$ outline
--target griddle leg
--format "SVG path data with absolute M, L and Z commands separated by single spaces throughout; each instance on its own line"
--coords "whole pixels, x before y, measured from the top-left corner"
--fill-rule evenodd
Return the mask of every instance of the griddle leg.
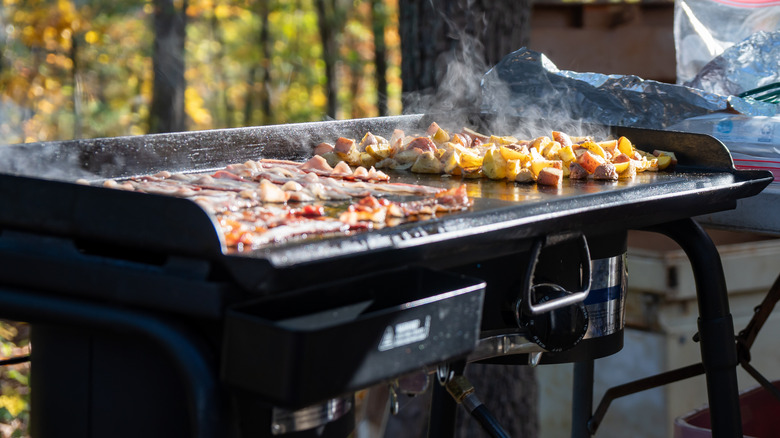
M 571 438 L 588 438 L 592 436 L 589 429 L 588 424 L 592 415 L 594 372 L 594 360 L 588 360 L 574 363 L 573 382 L 572 413 L 572 421 Z
M 676 241 L 685 252 L 691 263 L 696 284 L 699 313 L 698 322 L 702 363 L 705 370 L 711 421 L 712 436 L 716 438 L 723 437 L 742 437 L 742 427 L 736 370 L 738 363 L 733 321 L 730 313 L 725 278 L 720 257 L 712 240 L 700 226 L 692 219 L 685 219 L 649 228 L 649 230 L 666 235 Z
M 456 402 L 443 385 L 436 383 L 432 384 L 432 397 L 428 429 L 428 438 L 447 438 L 455 436 L 455 426 L 456 414 L 458 406 Z

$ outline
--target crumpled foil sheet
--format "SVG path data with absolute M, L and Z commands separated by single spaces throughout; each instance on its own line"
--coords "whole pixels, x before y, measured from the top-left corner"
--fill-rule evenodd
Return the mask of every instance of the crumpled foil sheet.
M 780 31 L 772 32 L 761 31 L 752 35 L 743 41 L 732 46 L 706 64 L 693 79 L 683 85 L 723 95 L 737 95 L 755 88 L 773 83 L 780 82 Z
M 608 75 L 597 73 L 581 73 L 558 69 L 544 54 L 523 48 L 506 56 L 482 77 L 482 110 L 486 111 L 535 119 L 558 120 L 579 120 L 585 122 L 616 126 L 629 126 L 656 129 L 662 129 L 688 118 L 733 108 L 743 114 L 754 116 L 770 116 L 777 113 L 776 105 L 707 92 L 690 87 L 647 80 L 631 75 Z

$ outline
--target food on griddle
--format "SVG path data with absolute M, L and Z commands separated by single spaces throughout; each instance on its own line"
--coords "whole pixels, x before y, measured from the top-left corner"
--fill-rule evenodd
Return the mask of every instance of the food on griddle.
M 447 190 L 433 187 L 389 182 L 388 175 L 373 168 L 357 167 L 353 169 L 345 162 L 339 162 L 332 168 L 321 156 L 316 156 L 304 163 L 268 159 L 229 165 L 223 169 L 206 173 L 171 173 L 166 171 L 151 175 L 135 177 L 120 181 L 108 180 L 102 184 L 106 187 L 155 194 L 167 195 L 190 199 L 215 216 L 227 246 L 240 250 L 254 249 L 271 243 L 286 241 L 294 238 L 338 233 L 343 234 L 434 217 L 438 214 L 466 209 L 472 206 L 464 185 Z M 410 196 L 410 200 L 388 200 L 389 195 Z M 346 142 L 340 142 L 340 149 L 348 152 L 353 148 Z
M 359 166 L 392 169 L 407 169 L 416 173 L 446 174 L 466 178 L 485 178 L 525 183 L 532 182 L 542 185 L 560 185 L 565 177 L 575 180 L 580 179 L 613 180 L 634 178 L 638 172 L 663 170 L 674 166 L 677 160 L 672 152 L 656 151 L 652 154 L 636 149 L 628 138 L 598 141 L 590 137 L 573 137 L 561 131 L 552 131 L 550 137 L 542 136 L 526 141 L 510 136 L 484 135 L 466 127 L 460 133 L 449 133 L 434 122 L 429 127 L 423 136 L 407 136 L 402 130 L 395 130 L 389 140 L 369 132 L 358 142 L 354 139 L 338 138 L 333 146 L 323 142 L 315 148 L 315 154 L 321 155 L 331 168 L 341 162 Z

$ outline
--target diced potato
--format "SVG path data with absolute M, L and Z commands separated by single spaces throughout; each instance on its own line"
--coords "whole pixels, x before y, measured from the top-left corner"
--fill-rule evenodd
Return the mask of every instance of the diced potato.
M 621 136 L 618 140 L 618 148 L 620 152 L 625 154 L 631 158 L 634 154 L 634 148 L 631 142 L 627 137 Z
M 443 172 L 452 175 L 460 175 L 461 173 L 460 153 L 454 148 L 447 151 L 442 158 Z
M 479 179 L 483 177 L 483 171 L 481 167 L 472 167 L 470 168 L 461 168 L 462 176 L 463 178 L 472 179 Z
M 408 163 L 414 163 L 417 159 L 422 153 L 420 149 L 412 148 L 396 153 L 393 158 L 401 164 Z
M 653 159 L 648 159 L 647 162 L 648 163 L 645 169 L 646 171 L 657 172 L 659 169 L 658 162 L 658 158 L 651 158 Z
M 430 138 L 426 137 L 418 137 L 411 140 L 405 147 L 407 150 L 416 148 L 423 152 L 429 151 L 433 152 L 437 149 L 436 145 Z
M 542 169 L 539 173 L 537 177 L 537 184 L 549 186 L 560 186 L 562 182 L 563 177 L 563 173 L 562 169 L 557 168 L 553 167 L 547 167 Z
M 569 146 L 573 144 L 572 138 L 567 134 L 559 131 L 552 131 L 552 139 L 560 143 L 562 147 Z
M 586 149 L 591 153 L 600 157 L 606 159 L 606 155 L 605 151 L 601 146 L 594 142 L 588 141 L 581 144 L 582 147 Z
M 570 162 L 575 160 L 576 156 L 573 150 L 572 146 L 568 146 L 564 147 L 561 147 L 558 154 L 561 160 L 565 162 Z
M 500 152 L 499 148 L 495 147 L 488 150 L 483 159 L 482 169 L 485 176 L 491 179 L 504 179 L 506 176 L 506 161 Z
M 519 173 L 524 169 L 523 165 L 521 160 L 515 159 L 511 159 L 506 161 L 506 179 L 514 181 Z
M 576 161 L 579 165 L 583 167 L 589 174 L 593 173 L 597 167 L 605 162 L 602 158 L 595 155 L 587 150 L 579 156 Z
M 431 151 L 427 151 L 418 156 L 411 168 L 411 171 L 415 173 L 427 173 L 436 174 L 441 173 L 443 168 L 442 164 L 436 156 Z
M 546 136 L 542 136 L 537 138 L 533 140 L 529 148 L 541 153 L 541 152 L 546 145 L 552 141 L 550 138 Z
M 612 163 L 617 173 L 620 174 L 630 167 L 631 165 L 630 159 L 629 161 L 619 162 L 614 162 Z
M 439 128 L 431 137 L 432 140 L 437 144 L 442 144 L 449 141 L 450 140 L 450 136 L 448 132 L 441 128 Z
M 327 161 L 328 165 L 332 167 L 336 166 L 338 163 L 342 161 L 341 157 L 335 152 L 331 151 L 323 154 L 321 156 Z
M 514 180 L 516 182 L 526 183 L 527 182 L 531 182 L 535 181 L 535 177 L 531 171 L 527 168 L 522 168 L 515 177 Z
M 365 167 L 365 168 L 369 168 L 373 166 L 379 161 L 376 157 L 369 153 L 365 152 L 361 152 L 360 154 L 359 152 L 360 161 L 359 165 Z
M 439 125 L 435 122 L 432 122 L 429 126 L 426 131 L 426 135 L 431 136 L 432 136 L 437 133 L 439 129 L 441 129 Z
M 514 144 L 518 143 L 518 139 L 512 136 L 502 136 L 490 135 L 488 142 L 492 143 L 496 145 L 507 145 Z
M 488 135 L 482 134 L 467 127 L 464 127 L 462 132 L 468 135 L 473 139 L 478 139 L 484 142 L 488 141 L 489 137 Z
M 641 157 L 642 159 L 637 160 L 633 160 L 631 161 L 635 168 L 638 173 L 640 173 L 649 170 L 650 164 L 648 160 L 643 157 Z
M 534 162 L 535 161 L 541 161 L 545 160 L 544 156 L 535 148 L 531 148 L 530 151 L 530 161 Z
M 672 161 L 672 157 L 668 155 L 661 155 L 657 157 L 657 164 L 658 170 L 663 170 L 667 168 L 671 165 Z
M 572 144 L 578 144 L 582 143 L 586 141 L 594 141 L 592 136 L 570 136 L 570 138 L 572 142 Z
M 379 139 L 370 132 L 367 132 L 361 140 L 358 145 L 358 149 L 360 152 L 364 152 L 366 148 L 370 145 L 375 145 L 379 143 Z
M 335 153 L 344 161 L 351 165 L 361 165 L 361 160 L 360 153 L 354 140 L 342 138 L 339 138 L 336 142 L 334 148 Z
M 616 140 L 607 140 L 603 141 L 597 142 L 598 145 L 602 147 L 605 151 L 610 153 L 613 156 L 618 154 L 618 141 Z
M 636 167 L 633 161 L 632 162 L 628 162 L 628 166 L 622 171 L 618 172 L 618 179 L 633 179 L 636 175 Z
M 390 157 L 392 153 L 392 149 L 389 144 L 385 143 L 378 144 L 369 144 L 366 148 L 366 152 L 373 156 L 378 161 L 385 159 Z
M 502 145 L 499 149 L 503 157 L 507 160 L 520 160 L 521 163 L 526 161 L 530 158 L 530 154 Z
M 545 168 L 551 167 L 559 169 L 562 169 L 563 165 L 563 162 L 559 160 L 537 160 L 531 162 L 530 170 L 535 175 L 533 176 L 538 177 L 539 173 Z
M 334 145 L 334 152 L 345 154 L 349 153 L 352 148 L 355 147 L 355 140 L 343 137 L 339 137 L 336 141 Z
M 483 162 L 483 157 L 480 156 L 468 149 L 465 149 L 466 152 L 461 153 L 460 157 L 461 163 L 461 167 L 465 169 L 468 168 L 481 167 Z
M 658 158 L 658 166 L 659 170 L 665 169 L 671 166 L 672 167 L 676 166 L 677 162 L 677 158 L 673 152 L 658 150 L 654 150 L 653 155 Z
M 545 145 L 541 153 L 544 158 L 550 160 L 555 160 L 560 158 L 558 154 L 561 148 L 561 144 L 557 141 L 553 141 Z
M 563 176 L 566 178 L 568 178 L 570 174 L 570 163 L 571 165 L 572 161 L 563 161 L 562 172 L 563 170 Z

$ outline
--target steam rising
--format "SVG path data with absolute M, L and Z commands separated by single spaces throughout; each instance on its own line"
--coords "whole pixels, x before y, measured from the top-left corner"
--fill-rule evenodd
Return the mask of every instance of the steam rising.
M 558 86 L 551 86 L 546 75 L 540 71 L 539 80 L 548 83 L 540 83 L 536 89 L 524 90 L 524 98 L 518 99 L 505 78 L 497 74 L 485 60 L 485 48 L 478 38 L 470 34 L 453 20 L 439 11 L 441 17 L 448 27 L 449 35 L 456 43 L 453 49 L 440 54 L 435 64 L 438 87 L 434 91 L 410 93 L 404 96 L 404 113 L 432 114 L 439 123 L 451 129 L 459 129 L 469 124 L 467 114 L 488 113 L 492 116 L 490 126 L 485 128 L 496 134 L 513 136 L 523 139 L 529 139 L 544 135 L 549 136 L 552 130 L 564 131 L 572 135 L 590 135 L 603 138 L 608 135 L 608 127 L 585 124 L 572 110 L 572 93 Z M 544 67 L 551 70 L 558 70 L 553 64 L 544 58 L 547 63 Z M 534 96 L 530 99 L 526 98 L 529 93 Z M 482 22 L 483 27 L 491 24 Z M 510 54 L 499 63 L 505 62 Z

